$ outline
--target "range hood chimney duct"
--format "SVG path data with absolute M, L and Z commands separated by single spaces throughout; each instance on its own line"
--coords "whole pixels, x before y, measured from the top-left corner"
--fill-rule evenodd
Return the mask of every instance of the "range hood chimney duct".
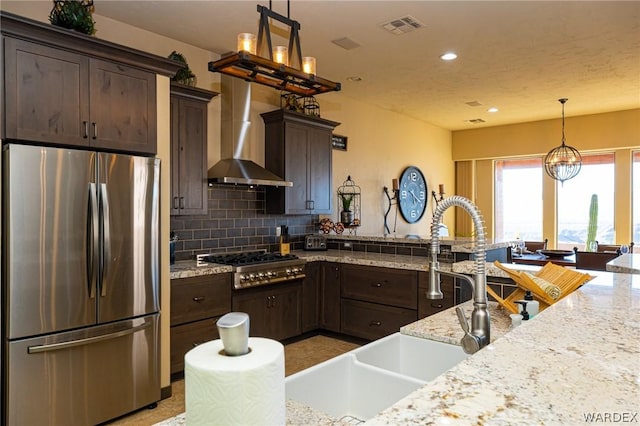
M 251 83 L 237 78 L 221 75 L 221 95 L 222 105 L 221 128 L 221 160 L 208 170 L 208 183 L 232 183 L 232 184 L 291 187 L 294 183 L 286 181 L 263 167 L 248 159 L 246 142 L 250 127 Z

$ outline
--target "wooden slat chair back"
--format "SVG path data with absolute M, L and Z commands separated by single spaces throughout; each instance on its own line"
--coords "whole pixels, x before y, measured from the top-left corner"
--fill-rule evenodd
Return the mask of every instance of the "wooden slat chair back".
M 525 246 L 527 251 L 535 252 L 538 250 L 545 250 L 547 249 L 548 239 L 543 240 L 545 241 L 525 241 Z
M 621 245 L 599 244 L 598 242 L 597 247 L 597 251 L 600 252 L 615 252 L 619 254 L 621 254 Z M 632 253 L 634 244 L 635 243 L 631 242 L 628 247 L 629 247 L 629 253 Z

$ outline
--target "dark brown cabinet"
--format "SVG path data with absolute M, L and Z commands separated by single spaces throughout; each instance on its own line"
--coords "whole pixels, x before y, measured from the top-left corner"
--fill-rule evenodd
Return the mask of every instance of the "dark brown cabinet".
M 420 271 L 418 275 L 418 284 L 419 288 L 418 297 L 418 315 L 419 319 L 426 317 L 445 310 L 455 305 L 455 296 L 454 281 L 453 277 L 441 275 L 441 290 L 443 293 L 443 299 L 436 300 L 428 299 L 426 296 L 428 289 L 429 277 L 429 273 Z
M 293 183 L 293 187 L 266 187 L 266 212 L 272 214 L 320 214 L 331 213 L 332 197 L 332 155 L 331 138 L 333 129 L 340 123 L 289 111 L 278 110 L 262 114 L 265 125 L 265 168 Z
M 417 272 L 405 270 L 357 265 L 346 264 L 341 266 L 341 332 L 350 335 L 367 339 L 376 339 L 398 331 L 402 326 L 417 320 Z
M 301 334 L 301 282 L 293 282 L 292 283 L 278 284 L 235 291 L 232 300 L 232 307 L 234 311 L 245 312 L 250 316 L 250 336 L 272 338 L 280 341 Z
M 340 290 L 340 264 L 332 262 L 321 262 L 321 269 L 320 313 L 320 325 L 323 329 L 337 333 L 340 332 L 341 320 L 341 314 L 340 303 L 341 299 Z
M 207 197 L 207 111 L 208 103 L 217 93 L 172 82 L 170 102 L 171 113 L 171 215 L 204 215 L 208 212 Z
M 3 138 L 56 145 L 77 146 L 115 151 L 155 155 L 157 151 L 157 127 L 156 74 L 172 76 L 182 65 L 168 59 L 85 35 L 2 11 L 0 15 L 3 47 Z
M 102 60 L 21 40 L 5 38 L 5 67 L 6 137 L 10 139 L 26 140 L 38 142 L 80 146 L 130 152 L 156 154 L 156 85 L 155 74 L 132 67 Z
M 320 311 L 319 311 L 321 296 L 321 283 L 322 279 L 321 268 L 321 264 L 317 262 L 306 263 L 305 270 L 306 276 L 302 284 L 302 323 L 301 325 L 303 333 L 317 329 L 320 323 Z
M 219 338 L 215 322 L 219 317 L 231 311 L 231 295 L 232 277 L 230 273 L 221 274 L 209 275 L 171 280 L 170 353 L 171 375 L 180 372 L 184 369 L 184 355 L 191 349 L 199 344 Z

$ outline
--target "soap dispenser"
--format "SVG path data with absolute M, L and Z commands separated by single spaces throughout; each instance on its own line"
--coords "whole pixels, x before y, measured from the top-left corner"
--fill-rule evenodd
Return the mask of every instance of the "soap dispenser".
M 530 318 L 532 318 L 536 316 L 539 312 L 539 302 L 535 300 L 534 299 L 530 290 L 527 290 L 524 299 L 527 303 L 526 307 L 527 306 Z
M 527 311 L 527 301 L 523 300 L 522 300 L 514 302 L 522 306 L 520 313 L 522 317 L 522 320 L 526 320 L 525 321 L 530 319 L 530 316 L 528 312 Z

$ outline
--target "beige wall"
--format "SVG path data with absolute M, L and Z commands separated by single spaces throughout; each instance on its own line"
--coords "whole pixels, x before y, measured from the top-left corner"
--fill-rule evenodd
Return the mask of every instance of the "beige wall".
M 451 157 L 451 132 L 389 111 L 378 109 L 349 98 L 342 92 L 318 95 L 321 117 L 342 123 L 335 132 L 348 137 L 348 151 L 333 151 L 333 192 L 350 175 L 362 189 L 362 227 L 358 230 L 358 234 L 383 234 L 383 214 L 387 206 L 387 200 L 383 193 L 383 186 L 391 187 L 391 180 L 398 177 L 404 168 L 410 165 L 418 166 L 424 173 L 430 190 L 442 183 L 449 194 L 454 191 L 454 164 Z M 198 80 L 197 87 L 220 92 L 220 76 L 207 70 L 208 61 L 217 59 L 218 55 L 159 35 L 120 23 L 96 14 L 96 37 L 166 57 L 173 49 L 185 55 Z M 252 160 L 264 166 L 264 125 L 259 114 L 279 108 L 279 91 L 253 84 L 252 89 L 252 102 L 250 140 L 248 154 Z M 162 180 L 161 205 L 169 206 L 169 175 L 166 171 L 169 164 L 170 148 L 168 90 L 168 78 L 158 78 L 158 157 L 162 159 Z M 163 387 L 170 385 L 169 346 L 169 279 L 168 246 L 162 245 L 162 281 L 161 366 Z M 213 98 L 209 106 L 208 164 L 212 165 L 220 159 L 220 96 Z M 4 10 L 45 22 L 52 7 L 51 2 L 19 2 L 2 0 L 0 7 Z M 409 225 L 398 215 L 396 230 L 398 235 L 411 234 L 429 235 L 431 213 L 431 199 L 424 217 L 417 224 Z M 168 242 L 169 226 L 168 207 L 162 211 L 161 226 L 161 239 Z M 453 212 L 445 215 L 445 222 L 453 232 Z M 389 227 L 394 230 L 394 210 L 389 214 Z M 335 221 L 338 214 L 334 212 L 331 216 Z
M 561 143 L 561 119 L 541 121 L 452 132 L 452 157 L 454 161 L 472 161 L 476 164 L 473 180 L 475 200 L 487 220 L 487 233 L 493 236 L 493 224 L 491 220 L 494 212 L 493 193 L 493 160 L 499 158 L 535 156 L 543 156 L 550 150 Z M 631 188 L 632 151 L 640 148 L 640 109 L 565 118 L 566 143 L 577 148 L 582 153 L 611 152 L 615 154 L 615 214 L 616 244 L 628 244 L 631 240 L 633 231 Z M 549 239 L 550 247 L 556 247 L 556 183 L 545 174 L 543 184 L 543 235 Z

